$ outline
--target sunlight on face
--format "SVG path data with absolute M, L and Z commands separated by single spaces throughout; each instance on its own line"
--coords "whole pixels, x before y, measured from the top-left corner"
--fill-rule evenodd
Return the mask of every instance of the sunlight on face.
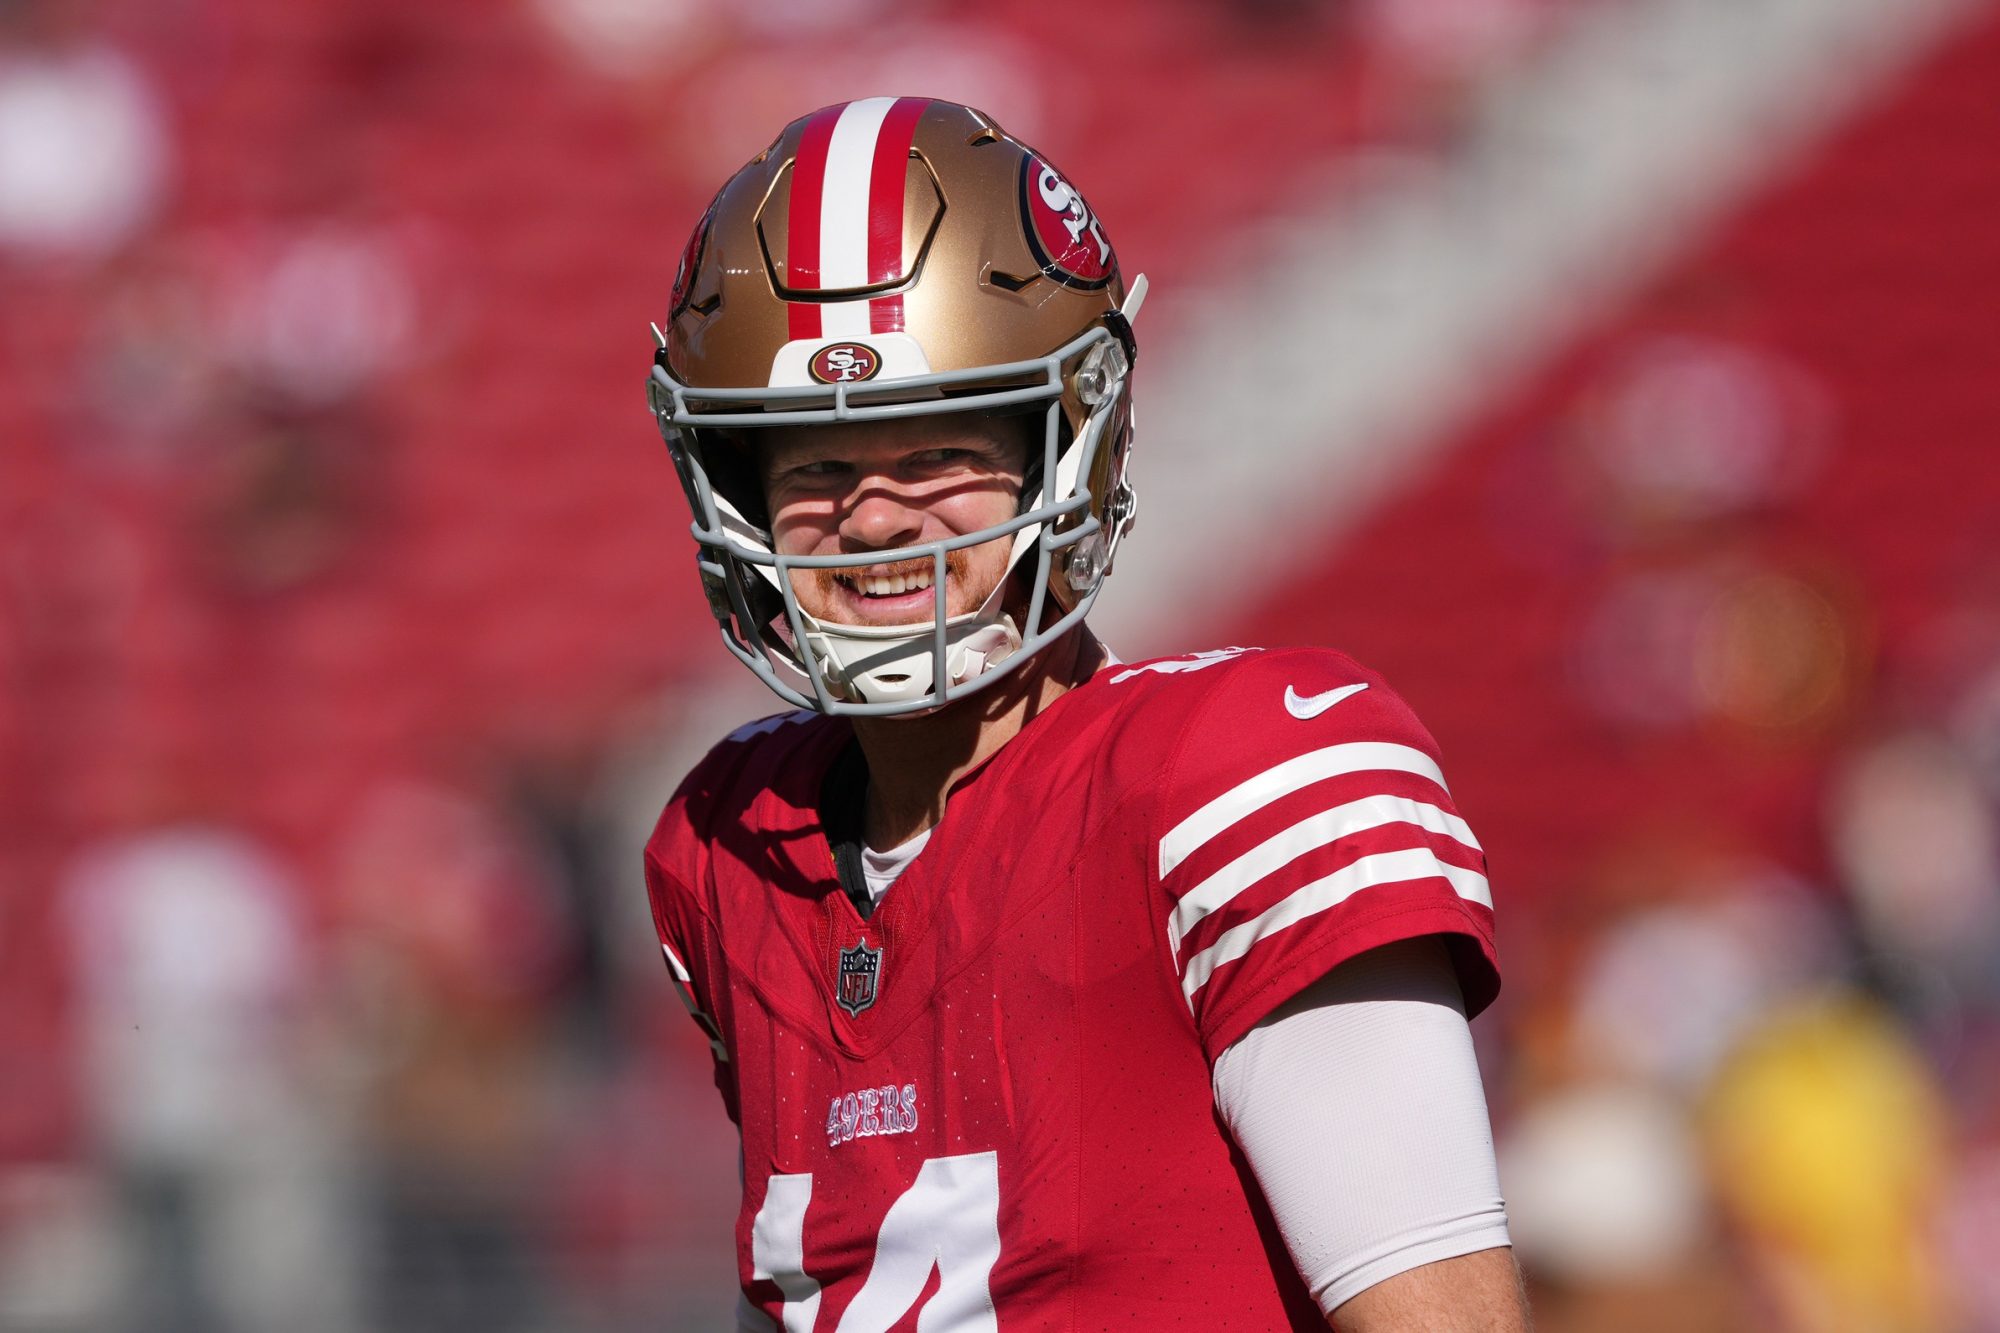
M 786 555 L 849 555 L 900 549 L 971 533 L 1009 520 L 1018 510 L 1028 448 L 1025 419 L 952 414 L 940 416 L 807 427 L 777 427 L 758 434 L 757 461 L 769 509 L 775 550 Z M 801 608 L 822 621 L 868 626 L 931 622 L 935 605 L 934 564 L 927 558 L 849 569 L 791 571 Z M 947 614 L 955 616 L 976 609 L 1006 576 L 1011 536 L 950 552 L 947 567 Z

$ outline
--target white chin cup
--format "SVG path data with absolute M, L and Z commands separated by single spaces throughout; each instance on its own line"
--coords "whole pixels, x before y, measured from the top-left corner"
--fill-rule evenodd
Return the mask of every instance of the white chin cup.
M 802 613 L 807 629 L 807 646 L 832 695 L 856 703 L 896 703 L 922 700 L 935 689 L 935 627 L 929 622 L 919 625 L 858 626 L 819 621 Z M 946 687 L 963 684 L 1015 654 L 1023 643 L 1013 617 L 974 611 L 946 620 Z

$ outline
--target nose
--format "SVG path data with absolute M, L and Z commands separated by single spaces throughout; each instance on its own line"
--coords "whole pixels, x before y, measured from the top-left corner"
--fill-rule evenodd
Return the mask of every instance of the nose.
M 885 550 L 915 544 L 920 540 L 924 523 L 924 512 L 913 493 L 890 478 L 877 474 L 862 477 L 848 498 L 839 528 L 843 543 L 848 550 Z

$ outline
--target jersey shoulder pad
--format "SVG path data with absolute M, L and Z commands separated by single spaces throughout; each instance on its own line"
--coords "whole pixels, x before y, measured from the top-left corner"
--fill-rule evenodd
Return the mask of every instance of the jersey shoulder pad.
M 686 885 L 699 884 L 707 846 L 724 831 L 754 831 L 762 821 L 786 822 L 786 818 L 817 807 L 816 782 L 825 762 L 848 735 L 845 724 L 804 709 L 765 717 L 739 727 L 719 742 L 692 768 L 667 803 L 647 845 L 646 858 Z
M 1438 745 L 1407 703 L 1378 674 L 1343 653 L 1326 647 L 1276 649 L 1240 656 L 1215 673 L 1199 701 L 1199 713 L 1191 717 L 1190 740 L 1217 748 L 1220 757 L 1239 750 L 1254 755 L 1290 753 L 1343 741 L 1371 741 L 1410 745 L 1436 758 Z
M 1252 765 L 1345 740 L 1401 744 L 1436 758 L 1437 744 L 1409 707 L 1379 675 L 1337 650 L 1315 647 L 1267 649 L 1235 647 L 1109 667 L 1104 678 L 1107 705 L 1120 713 L 1119 735 L 1127 748 L 1146 752 L 1140 758 L 1158 780 L 1170 765 L 1198 774 Z
M 1399 938 L 1440 932 L 1464 941 L 1454 947 L 1469 1008 L 1483 1006 L 1498 983 L 1491 961 L 1491 898 L 1480 844 L 1454 806 L 1433 737 L 1381 677 L 1343 654 L 1325 649 L 1287 649 L 1239 655 L 1193 677 L 1180 697 L 1167 701 L 1138 734 L 1169 733 L 1143 789 L 1166 941 L 1186 1001 L 1212 1056 L 1273 1007 L 1348 957 Z
M 1163 756 L 1154 780 L 1161 826 L 1172 829 L 1228 793 L 1244 787 L 1240 800 L 1261 805 L 1265 789 L 1310 788 L 1316 795 L 1351 785 L 1347 780 L 1327 787 L 1328 779 L 1351 773 L 1362 786 L 1388 780 L 1395 788 L 1431 792 L 1446 803 L 1451 799 L 1437 743 L 1407 703 L 1380 676 L 1343 653 L 1327 648 L 1291 648 L 1243 654 L 1188 684 L 1190 694 L 1170 701 L 1161 722 L 1174 718 L 1172 749 Z

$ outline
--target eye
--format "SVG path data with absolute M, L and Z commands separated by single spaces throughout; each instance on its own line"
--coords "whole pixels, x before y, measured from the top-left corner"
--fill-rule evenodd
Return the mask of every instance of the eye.
M 839 476 L 850 470 L 849 465 L 836 459 L 821 459 L 801 464 L 788 470 L 790 475 L 797 477 L 820 478 Z
M 912 456 L 911 461 L 919 465 L 948 465 L 968 461 L 977 457 L 976 452 L 970 449 L 954 447 L 941 447 L 922 451 Z

